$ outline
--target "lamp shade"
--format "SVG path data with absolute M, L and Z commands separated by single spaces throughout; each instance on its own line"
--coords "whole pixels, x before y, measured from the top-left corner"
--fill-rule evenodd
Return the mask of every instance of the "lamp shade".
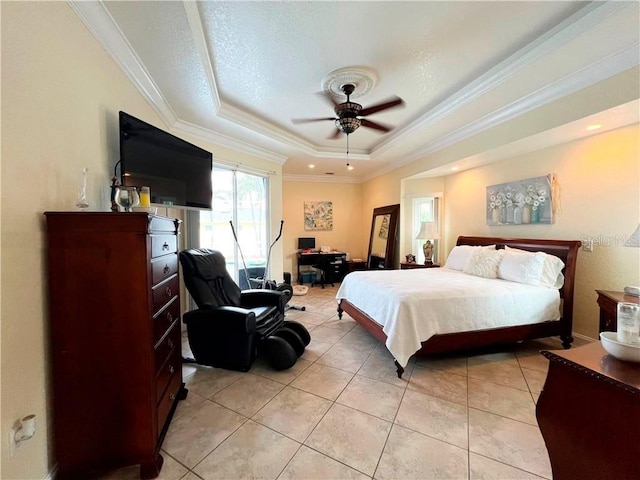
M 635 231 L 627 240 L 624 245 L 624 246 L 629 247 L 640 247 L 640 224 Z
M 437 231 L 435 226 L 435 222 L 421 222 L 420 230 L 415 238 L 418 239 L 438 239 L 441 237 Z

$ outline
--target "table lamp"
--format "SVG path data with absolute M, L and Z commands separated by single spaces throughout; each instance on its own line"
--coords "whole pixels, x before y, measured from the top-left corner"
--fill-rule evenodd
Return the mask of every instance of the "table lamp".
M 441 238 L 435 227 L 435 222 L 421 222 L 420 230 L 415 238 L 426 241 L 423 245 L 423 251 L 425 258 L 424 265 L 433 265 L 433 253 L 434 245 L 431 240 L 435 240 Z

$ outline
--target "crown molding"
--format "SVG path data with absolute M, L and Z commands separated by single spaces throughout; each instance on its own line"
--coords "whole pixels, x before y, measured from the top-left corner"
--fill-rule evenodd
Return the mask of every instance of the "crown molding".
M 563 78 L 515 101 L 435 141 L 425 148 L 408 155 L 402 164 L 406 164 L 450 146 L 547 104 L 588 87 L 622 72 L 637 66 L 640 61 L 637 55 L 640 44 L 636 44 L 617 52 Z M 396 163 L 394 168 L 402 165 Z
M 577 36 L 587 31 L 615 12 L 625 8 L 625 2 L 593 2 L 580 10 L 492 68 L 467 85 L 450 96 L 407 127 L 393 133 L 373 148 L 370 155 L 374 158 L 393 148 L 395 144 L 421 129 L 429 127 L 498 86 L 525 67 L 565 44 Z M 572 90 L 565 93 L 573 93 Z
M 284 181 L 300 182 L 317 183 L 339 183 L 358 184 L 362 183 L 362 179 L 343 176 L 329 175 L 298 175 L 286 174 L 282 176 Z
M 166 125 L 176 124 L 177 116 L 162 94 L 127 40 L 102 2 L 68 1 L 69 5 L 109 55 L 116 63 L 156 112 Z
M 201 64 L 205 74 L 213 102 L 215 113 L 218 114 L 221 109 L 221 104 L 213 67 L 204 29 L 197 2 L 184 1 L 183 4 L 190 27 L 194 44 L 198 52 Z
M 180 120 L 179 120 L 172 126 L 175 130 L 195 137 L 208 142 L 223 146 L 275 163 L 282 166 L 286 161 L 288 157 L 253 145 L 246 142 L 241 141 L 229 136 L 214 132 L 208 129 Z

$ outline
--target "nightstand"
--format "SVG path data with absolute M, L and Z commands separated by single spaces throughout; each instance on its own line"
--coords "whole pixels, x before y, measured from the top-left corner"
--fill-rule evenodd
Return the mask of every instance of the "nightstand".
M 627 295 L 623 292 L 615 291 L 611 291 L 595 290 L 598 294 L 597 302 L 600 308 L 599 327 L 599 332 L 606 331 L 617 331 L 617 303 L 624 302 L 640 304 L 640 298 L 635 296 Z
M 366 270 L 366 262 L 363 260 L 356 261 L 352 260 L 346 263 L 348 263 L 348 273 L 355 271 L 364 270 Z
M 426 265 L 422 263 L 409 263 L 403 262 L 399 265 L 401 270 L 407 269 L 411 269 L 432 268 L 437 268 L 441 267 L 441 264 L 437 263 Z

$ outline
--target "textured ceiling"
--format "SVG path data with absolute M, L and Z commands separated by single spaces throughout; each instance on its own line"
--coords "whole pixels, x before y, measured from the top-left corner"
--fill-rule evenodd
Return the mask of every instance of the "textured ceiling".
M 124 2 L 73 2 L 69 3 L 152 105 L 174 133 L 184 132 L 281 163 L 285 174 L 297 178 L 334 172 L 340 180 L 360 181 L 452 145 L 498 125 L 513 121 L 542 105 L 557 101 L 638 66 L 640 56 L 637 2 L 402 2 L 171 2 L 128 1 Z M 375 81 L 370 91 L 355 100 L 366 108 L 398 94 L 406 105 L 374 114 L 366 118 L 396 128 L 385 134 L 362 126 L 349 137 L 351 171 L 346 171 L 346 137 L 328 138 L 336 129 L 330 121 L 294 125 L 292 118 L 334 117 L 331 105 L 319 95 L 326 76 L 336 69 L 355 66 L 369 71 Z M 626 111 L 623 122 L 639 121 Z M 537 131 L 547 131 L 547 125 L 537 125 Z M 318 165 L 313 171 L 308 168 L 309 162 Z M 559 126 L 550 120 L 549 129 Z

